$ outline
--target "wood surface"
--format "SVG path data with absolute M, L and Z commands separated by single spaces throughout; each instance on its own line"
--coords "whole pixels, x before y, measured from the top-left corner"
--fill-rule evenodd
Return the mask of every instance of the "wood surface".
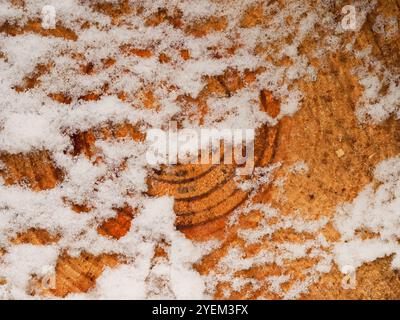
M 342 52 L 331 52 L 318 61 L 311 60 L 319 70 L 316 82 L 299 81 L 298 84 L 304 96 L 301 108 L 291 117 L 285 117 L 274 127 L 266 126 L 257 131 L 256 160 L 258 166 L 281 162 L 282 166 L 275 171 L 274 179 L 285 177 L 283 201 L 280 186 L 271 184 L 262 188 L 254 198 L 256 202 L 269 203 L 284 215 L 290 216 L 295 207 L 306 220 L 315 220 L 321 217 L 333 217 L 337 204 L 352 200 L 372 179 L 372 171 L 381 160 L 400 154 L 400 122 L 392 118 L 379 125 L 360 124 L 355 115 L 356 104 L 363 90 L 350 70 L 360 62 L 354 57 Z M 202 274 L 207 276 L 232 246 L 239 246 L 250 256 L 271 245 L 269 241 L 247 246 L 238 236 L 238 228 L 254 228 L 262 217 L 256 212 L 241 217 L 238 225 L 228 227 L 227 222 L 233 210 L 239 208 L 248 197 L 248 193 L 239 189 L 233 179 L 234 165 L 180 165 L 148 173 L 148 196 L 170 195 L 175 198 L 176 228 L 193 241 L 219 239 L 223 243 L 193 267 Z M 361 266 L 357 272 L 358 285 L 356 290 L 346 290 L 341 287 L 342 275 L 336 266 L 310 287 L 309 293 L 301 295 L 301 299 L 400 299 L 400 274 L 390 268 L 391 258 L 387 257 Z M 106 266 L 114 266 L 123 263 L 123 257 L 104 254 L 99 256 L 83 253 L 74 259 L 66 254 L 59 257 L 56 268 L 56 288 L 52 290 L 40 290 L 32 279 L 32 294 L 63 297 L 70 293 L 86 292 L 96 286 L 96 281 Z M 63 180 L 63 173 L 55 166 L 50 153 L 44 149 L 26 154 L 9 154 L 2 151 L 0 158 L 5 165 L 0 172 L 7 185 L 23 184 L 35 191 L 50 189 Z M 395 71 L 400 69 L 400 35 L 388 40 L 372 31 L 373 21 L 378 13 L 386 13 L 400 18 L 400 2 L 395 0 L 381 1 L 360 30 L 356 45 L 360 48 L 372 45 L 374 55 L 388 67 Z M 82 154 L 92 159 L 94 143 L 97 139 L 121 138 L 144 139 L 131 124 L 122 123 L 96 128 L 71 136 L 75 155 Z M 207 84 L 198 97 L 187 102 L 196 104 L 200 113 L 206 113 L 205 100 L 212 94 L 223 98 L 254 80 L 254 74 L 230 71 L 207 79 Z M 239 272 L 235 276 L 259 279 L 268 275 L 290 274 L 292 278 L 286 286 L 303 277 L 301 271 L 315 263 L 312 259 L 303 258 L 291 262 L 284 270 L 278 265 L 255 266 Z M 178 16 L 169 16 L 161 10 L 159 14 L 149 18 L 147 22 L 151 26 L 166 20 L 196 36 L 200 36 L 212 30 L 222 30 L 227 22 L 216 18 L 183 26 Z M 116 208 L 116 216 L 99 227 L 98 233 L 120 239 L 135 222 L 135 208 Z M 30 21 L 25 26 L 17 27 L 9 23 L 0 26 L 0 31 L 11 36 L 29 32 L 75 40 L 76 36 L 73 31 L 59 26 L 53 31 L 42 30 L 38 21 Z M 279 298 L 276 294 L 268 292 L 266 287 L 256 290 L 245 287 L 227 297 L 222 292 L 231 284 L 219 283 L 214 297 L 236 299 Z M 58 240 L 58 235 L 51 235 L 45 230 L 22 230 L 12 243 L 47 244 Z M 132 8 L 124 0 L 117 6 L 105 3 L 96 7 L 98 11 L 108 14 L 117 25 L 121 16 L 137 13 L 138 8 Z M 26 90 L 40 85 L 40 76 L 51 71 L 51 66 L 40 65 L 33 74 L 28 74 L 16 90 Z M 288 240 L 299 244 L 310 236 L 285 228 L 273 234 L 273 241 L 280 243 Z M 279 101 L 274 100 L 270 92 L 263 90 L 260 94 L 260 108 L 273 117 L 279 112 Z M 243 27 L 262 23 L 263 18 L 259 8 L 255 7 L 243 14 Z M 102 95 L 117 94 L 122 101 L 129 101 L 129 92 L 111 93 L 106 88 L 101 92 L 88 92 L 80 99 L 97 101 Z M 297 175 L 290 173 L 290 166 L 301 160 L 309 165 L 307 174 Z M 141 94 L 147 108 L 157 108 L 157 102 L 150 88 Z M 331 242 L 338 240 L 339 234 L 330 223 L 322 231 Z M 133 48 L 120 48 L 126 53 L 145 57 L 153 53 Z M 90 207 L 69 203 L 76 214 L 90 214 Z M 54 93 L 51 98 L 67 104 L 72 103 L 71 98 L 62 93 Z M 95 77 L 97 72 L 83 62 L 82 72 Z M 316 44 L 309 40 L 302 48 L 305 54 Z M 190 59 L 189 53 L 182 51 L 182 58 Z M 166 255 L 161 248 L 155 255 Z M 339 12 L 344 2 L 335 7 Z M 112 57 L 104 65 L 114 63 Z M 161 56 L 160 60 L 167 61 L 168 57 Z

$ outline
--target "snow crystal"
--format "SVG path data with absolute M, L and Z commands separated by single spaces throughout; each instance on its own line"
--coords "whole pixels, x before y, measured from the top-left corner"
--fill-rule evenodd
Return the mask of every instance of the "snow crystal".
M 334 221 L 336 227 L 341 235 L 341 241 L 335 245 L 335 259 L 341 267 L 347 264 L 356 267 L 361 265 L 365 262 L 373 261 L 377 258 L 394 254 L 393 266 L 398 266 L 398 256 L 400 252 L 400 248 L 398 241 L 400 233 L 400 158 L 396 157 L 381 162 L 374 171 L 374 178 L 381 183 L 376 190 L 372 183 L 366 186 L 352 202 L 339 206 Z M 371 239 L 361 239 L 357 232 L 362 230 L 369 231 L 376 236 Z

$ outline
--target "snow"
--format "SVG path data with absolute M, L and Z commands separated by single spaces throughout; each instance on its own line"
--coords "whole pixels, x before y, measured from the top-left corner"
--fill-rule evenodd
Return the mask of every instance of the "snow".
M 6 119 L 4 125 L 3 124 L 2 136 L 0 136 L 0 148 L 4 150 L 8 150 L 12 152 L 28 152 L 33 149 L 40 149 L 44 146 L 49 146 L 49 148 L 54 149 L 59 144 L 64 142 L 63 138 L 59 136 L 53 136 L 53 134 L 57 129 L 51 121 L 51 119 L 35 114 L 29 114 L 27 113 L 23 114 L 13 113 Z
M 10 289 L 9 295 L 16 297 L 21 297 L 25 296 L 25 291 L 27 288 L 31 275 L 36 274 L 40 276 L 44 276 L 43 272 L 50 270 L 54 270 L 55 265 L 58 255 L 58 249 L 52 246 L 44 246 L 44 247 L 27 244 L 13 247 L 7 254 L 4 259 L 2 267 L 2 273 L 13 285 Z M 18 268 L 14 267 L 18 264 Z
M 400 250 L 398 242 L 400 235 L 400 157 L 394 157 L 386 160 L 380 163 L 376 168 L 374 172 L 374 177 L 379 186 L 375 189 L 372 183 L 366 186 L 351 203 L 347 203 L 338 207 L 337 213 L 335 219 L 335 225 L 341 236 L 341 241 L 334 246 L 335 258 L 340 266 L 351 265 L 356 268 L 367 262 L 373 261 L 377 258 L 394 254 L 393 267 L 399 268 L 398 262 Z M 376 238 L 362 240 L 355 232 L 359 230 L 365 230 L 376 234 Z
M 156 199 L 146 199 L 143 204 L 143 209 L 140 215 L 136 218 L 133 226 L 126 237 L 129 238 L 130 251 L 134 251 L 134 261 L 129 265 L 122 265 L 113 270 L 107 269 L 98 280 L 96 288 L 89 293 L 89 297 L 105 299 L 145 299 L 149 291 L 161 288 L 155 288 L 147 281 L 150 274 L 154 274 L 155 268 L 158 276 L 162 275 L 169 279 L 171 292 L 171 296 L 159 297 L 169 299 L 200 299 L 204 297 L 204 284 L 199 274 L 193 270 L 192 265 L 202 255 L 202 250 L 194 245 L 174 228 L 173 200 L 168 197 L 161 197 Z M 169 255 L 171 260 L 152 268 L 151 263 L 154 247 L 160 240 L 170 243 Z
M 249 245 L 271 239 L 274 232 L 290 228 L 299 233 L 309 233 L 313 238 L 300 244 L 288 242 L 278 244 L 274 250 L 267 249 L 247 258 L 240 247 L 233 247 L 210 275 L 201 276 L 192 266 L 220 243 L 198 243 L 188 240 L 176 229 L 172 197 L 149 198 L 145 193 L 147 189 L 146 179 L 151 166 L 145 159 L 149 146 L 146 142 L 123 139 L 96 139 L 92 158 L 71 154 L 73 147 L 70 135 L 111 124 L 127 123 L 138 127 L 142 133 L 151 128 L 162 128 L 183 114 L 182 126 L 188 127 L 256 129 L 265 124 L 275 126 L 285 117 L 294 115 L 301 106 L 303 97 L 298 85 L 299 80 L 316 81 L 318 72 L 308 60 L 338 49 L 344 32 L 337 26 L 326 2 L 316 9 L 306 2 L 290 0 L 281 8 L 278 2 L 268 2 L 261 7 L 266 21 L 250 28 L 239 27 L 242 12 L 259 1 L 238 1 L 233 5 L 211 1 L 144 1 L 143 13 L 123 16 L 117 24 L 108 16 L 95 10 L 91 3 L 74 0 L 26 0 L 23 9 L 6 1 L 0 1 L 0 26 L 6 22 L 23 26 L 29 21 L 40 19 L 43 6 L 50 5 L 56 9 L 56 21 L 76 34 L 77 41 L 27 32 L 12 36 L 0 33 L 0 153 L 15 154 L 46 150 L 65 177 L 53 189 L 35 192 L 23 185 L 8 186 L 0 178 L 0 247 L 6 250 L 0 258 L 0 278 L 7 279 L 7 286 L 0 285 L 0 298 L 30 299 L 28 285 L 33 275 L 54 269 L 58 257 L 63 251 L 75 257 L 84 252 L 95 254 L 115 253 L 124 257 L 127 262 L 114 268 L 107 268 L 97 280 L 96 286 L 87 293 L 73 294 L 66 298 L 133 299 L 158 298 L 199 299 L 212 297 L 217 281 L 230 281 L 234 291 L 249 283 L 256 289 L 267 283 L 270 290 L 287 299 L 299 297 L 323 273 L 329 272 L 333 261 L 340 266 L 351 264 L 356 267 L 382 256 L 393 255 L 393 268 L 400 268 L 399 228 L 400 160 L 396 158 L 386 160 L 377 167 L 373 176 L 381 184 L 375 189 L 371 183 L 351 202 L 338 207 L 334 222 L 342 238 L 337 244 L 329 244 L 320 232 L 330 220 L 323 218 L 317 221 L 305 221 L 294 207 L 292 215 L 286 217 L 268 204 L 252 203 L 257 190 L 272 182 L 273 173 L 282 163 L 256 169 L 252 179 L 237 182 L 239 187 L 250 192 L 249 201 L 231 216 L 230 225 L 235 225 L 240 215 L 260 211 L 263 216 L 257 228 L 238 231 L 238 236 Z M 346 50 L 362 61 L 362 65 L 352 71 L 364 90 L 355 110 L 360 122 L 380 123 L 392 116 L 400 118 L 399 75 L 376 61 L 370 48 L 360 52 L 353 49 L 355 35 Z M 259 70 L 253 82 L 226 95 L 212 95 L 205 100 L 209 111 L 200 123 L 200 117 L 186 117 L 182 106 L 177 103 L 177 97 L 200 98 L 208 77 L 222 75 L 227 69 L 239 72 Z M 280 287 L 292 278 L 288 275 L 269 277 L 262 282 L 234 277 L 236 272 L 253 266 L 275 263 L 283 268 L 291 261 L 309 256 L 319 258 L 318 264 L 309 269 L 305 280 L 295 282 L 286 293 Z M 183 28 L 176 28 L 165 22 L 157 26 L 145 26 L 145 19 L 164 6 L 171 15 L 177 9 L 181 10 L 183 24 L 188 25 L 212 16 L 225 17 L 228 25 L 221 31 L 213 31 L 201 37 L 192 36 Z M 96 230 L 106 219 L 115 217 L 115 209 L 127 206 L 137 209 L 131 228 L 125 236 L 118 240 L 99 235 Z M 10 239 L 31 228 L 40 228 L 61 236 L 58 243 L 40 246 L 11 243 Z M 259 93 L 261 89 L 269 90 L 281 103 L 280 114 L 273 119 L 259 108 Z M 373 28 L 374 32 L 393 38 L 398 30 L 397 20 L 378 15 Z M 147 87 L 153 88 L 158 105 L 156 109 L 144 108 L 136 94 Z M 368 14 L 377 3 L 355 2 L 360 15 L 357 28 L 361 28 Z M 26 78 L 38 76 L 36 68 L 41 65 L 49 66 L 34 86 L 18 92 L 14 88 L 23 86 Z M 165 241 L 168 259 L 161 259 L 153 266 L 154 247 Z M 322 45 L 308 56 L 299 50 L 307 37 Z M 120 50 L 125 46 L 152 51 L 151 57 L 143 58 Z M 291 174 L 302 174 L 308 171 L 307 163 L 299 162 L 290 167 Z M 52 100 L 49 95 L 64 92 L 73 102 L 65 104 Z M 77 214 L 70 207 L 70 203 L 84 204 L 91 208 L 90 212 Z M 378 238 L 362 240 L 356 235 L 360 228 L 373 232 Z M 84 101 L 80 98 L 91 91 L 103 93 L 97 101 Z M 215 58 L 212 48 L 224 51 L 237 46 L 235 53 Z M 96 75 L 82 74 L 80 67 L 91 62 Z M 327 34 L 325 39 L 313 32 L 317 23 L 321 23 Z M 178 53 L 183 49 L 189 50 L 191 59 L 186 62 Z M 160 63 L 158 57 L 162 52 L 171 58 L 170 63 Z M 106 68 L 101 61 L 112 57 L 116 62 Z M 117 97 L 120 92 L 130 95 L 131 100 L 123 101 Z M 276 62 L 288 57 L 292 63 L 287 67 Z M 284 43 L 290 35 L 291 42 L 274 49 L 275 43 Z M 79 27 L 86 21 L 91 22 L 87 29 Z M 284 185 L 286 177 L 273 183 Z M 269 222 L 272 217 L 278 219 L 274 225 Z M 264 48 L 262 54 L 255 54 L 259 48 Z M 117 172 L 122 163 L 126 170 Z M 386 85 L 387 91 L 383 96 L 381 92 Z M 103 94 L 105 83 L 109 92 Z

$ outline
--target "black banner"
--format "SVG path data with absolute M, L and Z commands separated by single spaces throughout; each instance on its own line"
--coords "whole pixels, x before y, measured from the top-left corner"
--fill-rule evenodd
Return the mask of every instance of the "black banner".
M 166 300 L 142 301 L 83 301 L 57 300 L 45 301 L 0 301 L 0 309 L 3 315 L 7 313 L 16 316 L 21 312 L 32 316 L 58 318 L 82 318 L 86 317 L 92 319 L 99 316 L 114 320 L 125 319 L 232 319 L 248 319 L 252 318 L 263 319 L 271 319 L 291 316 L 295 318 L 302 317 L 323 319 L 327 317 L 341 319 L 349 316 L 355 312 L 359 318 L 364 314 L 371 315 L 375 313 L 381 317 L 387 312 L 391 312 L 390 308 L 398 308 L 400 304 L 395 301 L 370 302 L 366 301 L 263 301 L 259 300 L 225 301 L 204 300 L 198 301 L 191 300 L 185 301 Z

